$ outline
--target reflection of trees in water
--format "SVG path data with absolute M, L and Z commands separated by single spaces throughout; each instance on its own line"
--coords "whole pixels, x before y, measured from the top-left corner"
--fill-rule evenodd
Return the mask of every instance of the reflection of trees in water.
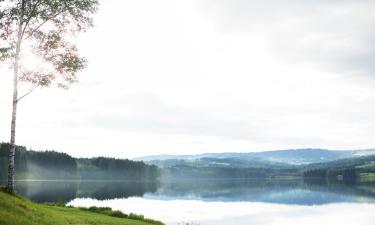
M 76 194 L 78 186 L 78 182 L 56 181 L 20 181 L 16 183 L 16 191 L 20 194 L 36 202 L 56 202 L 63 203 L 68 202 L 72 200 L 76 197 Z
M 293 187 L 298 186 L 300 181 L 282 181 L 270 182 L 264 179 L 256 180 L 247 180 L 245 179 L 241 180 L 213 179 L 211 180 L 182 180 L 174 182 L 167 182 L 163 183 L 162 188 L 158 190 L 158 194 L 166 195 L 171 196 L 188 196 L 206 198 L 217 198 L 224 197 L 229 198 L 252 194 L 257 195 L 256 193 L 261 193 L 268 189 L 289 189 Z
M 119 198 L 138 197 L 142 197 L 146 193 L 152 193 L 157 191 L 159 184 L 156 182 L 104 182 L 106 181 L 100 182 L 95 181 L 91 182 L 81 182 L 78 190 L 77 197 L 82 198 L 94 198 L 99 200 Z
M 135 196 L 142 197 L 145 193 L 154 192 L 157 190 L 159 184 L 155 182 L 100 182 L 96 181 L 88 182 L 84 181 L 80 182 L 66 181 L 18 181 L 16 185 L 17 192 L 35 202 L 57 202 L 66 203 L 76 198 L 94 198 L 100 200 L 118 198 L 126 198 Z
M 302 180 L 202 180 L 198 181 L 190 180 L 174 182 L 165 183 L 152 197 L 159 198 L 157 197 L 165 198 L 163 197 L 182 199 L 198 199 L 206 201 L 236 201 L 265 202 L 291 204 L 311 205 L 316 204 L 324 204 L 334 202 L 352 202 L 359 201 L 358 197 L 362 197 L 361 201 L 375 202 L 375 197 L 374 186 L 359 186 L 339 184 L 323 184 L 319 185 L 306 183 Z
M 341 181 L 333 179 L 306 179 L 305 177 L 304 181 L 304 185 L 310 189 L 321 192 L 330 192 L 339 193 L 347 196 L 366 197 L 373 201 L 375 201 L 375 183 L 356 183 Z
M 77 198 L 92 198 L 100 200 L 118 198 L 141 197 L 148 192 L 147 198 L 193 199 L 198 199 L 206 201 L 234 201 L 265 202 L 308 205 L 317 204 L 325 204 L 335 202 L 353 202 L 361 200 L 367 202 L 375 202 L 375 185 L 363 185 L 357 186 L 334 183 L 308 182 L 301 180 L 223 180 L 189 180 L 174 182 L 166 182 L 162 183 L 152 182 L 133 182 L 83 181 L 79 182 L 59 181 L 42 181 L 16 182 L 17 192 L 37 202 L 60 202 L 65 203 Z

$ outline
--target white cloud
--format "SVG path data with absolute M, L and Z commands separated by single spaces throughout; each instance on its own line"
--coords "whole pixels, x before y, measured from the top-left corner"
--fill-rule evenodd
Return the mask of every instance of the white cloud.
M 178 154 L 225 151 L 257 151 L 271 149 L 310 147 L 323 147 L 339 149 L 374 147 L 373 131 L 375 127 L 375 93 L 371 59 L 374 49 L 369 43 L 373 36 L 372 26 L 375 18 L 371 11 L 372 1 L 266 1 L 113 1 L 102 1 L 101 10 L 95 18 L 97 26 L 77 39 L 82 52 L 89 60 L 89 68 L 80 74 L 80 82 L 68 91 L 49 89 L 38 90 L 20 104 L 17 139 L 18 144 L 40 148 L 56 149 L 78 156 L 109 155 L 123 158 L 150 154 L 169 153 Z M 2 70 L 0 74 L 0 141 L 7 141 L 9 130 L 11 77 L 8 71 Z
M 260 36 L 265 39 L 270 49 L 278 58 L 290 63 L 305 63 L 317 68 L 322 67 L 326 70 L 337 70 L 341 73 L 367 73 L 374 71 L 373 60 L 375 53 L 375 49 L 372 44 L 375 37 L 375 32 L 373 28 L 375 24 L 375 16 L 372 12 L 375 2 L 371 0 L 354 1 L 350 0 L 339 1 L 335 0 L 321 1 L 309 1 L 291 0 L 283 1 L 273 0 L 261 1 L 255 0 L 249 1 L 245 0 L 223 1 L 204 0 L 200 5 L 202 12 L 218 26 L 222 33 L 252 33 Z

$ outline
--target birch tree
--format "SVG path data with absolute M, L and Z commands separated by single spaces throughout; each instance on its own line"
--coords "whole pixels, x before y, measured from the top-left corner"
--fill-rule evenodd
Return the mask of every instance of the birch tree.
M 8 166 L 7 191 L 12 193 L 14 189 L 14 163 L 16 143 L 16 130 L 17 106 L 20 101 L 36 89 L 40 87 L 49 87 L 53 85 L 66 89 L 73 83 L 77 82 L 77 72 L 85 68 L 87 60 L 79 55 L 77 48 L 69 39 L 93 26 L 92 14 L 96 12 L 99 0 L 0 0 L 0 59 L 7 60 L 13 73 L 13 88 L 10 143 Z M 33 59 L 34 64 L 40 65 L 31 68 L 23 64 L 23 57 L 28 57 Z

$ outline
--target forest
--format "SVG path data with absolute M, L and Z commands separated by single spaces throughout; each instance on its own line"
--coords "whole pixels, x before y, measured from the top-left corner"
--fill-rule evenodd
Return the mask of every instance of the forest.
M 103 157 L 91 158 L 75 158 L 65 153 L 61 153 L 53 151 L 38 151 L 28 150 L 22 146 L 17 146 L 15 158 L 17 162 L 15 165 L 15 176 L 16 180 L 34 179 L 35 180 L 61 180 L 65 179 L 78 180 L 156 180 L 160 174 L 158 167 L 153 165 L 147 165 L 142 162 L 133 161 L 125 159 L 119 159 Z M 6 180 L 7 172 L 7 161 L 9 153 L 9 143 L 0 143 L 0 180 Z
M 134 180 L 153 181 L 160 180 L 201 179 L 256 179 L 293 178 L 302 178 L 307 182 L 341 182 L 349 184 L 360 182 L 372 182 L 374 178 L 375 164 L 375 155 L 359 157 L 353 157 L 321 163 L 312 163 L 305 165 L 293 165 L 280 163 L 275 165 L 257 160 L 247 161 L 242 164 L 234 158 L 220 159 L 218 164 L 218 159 L 206 158 L 191 161 L 187 160 L 170 160 L 155 162 L 134 161 L 126 159 L 119 159 L 103 157 L 89 158 L 75 158 L 67 154 L 53 151 L 38 151 L 28 150 L 22 146 L 17 146 L 16 153 L 16 180 L 93 180 Z M 7 166 L 6 168 L 9 149 L 9 144 L 5 143 L 0 143 L 0 180 L 6 180 Z
M 329 162 L 310 164 L 303 167 L 302 168 L 304 180 L 308 182 L 342 182 L 346 184 L 365 183 L 371 183 L 375 181 L 375 155 L 371 155 L 367 156 L 355 157 L 350 158 L 342 159 Z
M 162 168 L 162 179 L 169 180 L 192 179 L 285 179 L 302 179 L 308 182 L 320 183 L 324 184 L 328 182 L 330 183 L 341 182 L 339 183 L 349 184 L 374 182 L 375 178 L 375 155 L 371 154 L 362 156 L 351 155 L 345 156 L 348 158 L 342 158 L 334 160 L 327 159 L 327 161 L 318 163 L 292 164 L 284 162 L 275 162 L 258 158 L 233 157 L 233 153 L 231 155 L 220 158 L 209 158 L 205 157 L 199 158 L 178 159 L 152 160 L 148 161 L 148 163 L 156 165 Z M 304 154 L 297 161 L 307 161 L 308 156 Z M 280 155 L 286 152 L 290 155 L 288 151 L 280 151 L 275 154 Z M 303 150 L 308 153 L 312 150 Z M 278 159 L 275 155 L 273 159 Z

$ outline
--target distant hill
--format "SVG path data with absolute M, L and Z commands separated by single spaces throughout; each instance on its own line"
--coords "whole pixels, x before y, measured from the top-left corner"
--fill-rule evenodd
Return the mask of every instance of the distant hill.
M 375 154 L 370 155 L 341 159 L 337 160 L 328 162 L 315 163 L 303 166 L 305 170 L 320 169 L 335 169 L 340 168 L 338 169 L 347 168 L 354 168 L 371 169 L 375 169 Z M 363 166 L 366 165 L 374 165 L 370 168 L 367 168 Z
M 260 152 L 238 153 L 209 153 L 197 155 L 166 155 L 142 157 L 136 159 L 162 168 L 162 178 L 167 180 L 180 179 L 253 179 L 294 178 L 301 177 L 310 181 L 311 177 L 315 183 L 317 178 L 319 182 L 326 182 L 328 180 L 335 182 L 339 179 L 345 183 L 354 183 L 358 181 L 370 182 L 374 182 L 375 149 L 363 150 L 338 151 L 322 149 L 297 149 L 293 150 L 284 150 Z
M 178 164 L 200 164 L 204 163 L 214 165 L 214 164 L 240 167 L 252 165 L 253 166 L 282 166 L 305 165 L 315 163 L 327 162 L 342 159 L 349 158 L 372 155 L 375 155 L 375 149 L 361 150 L 348 150 L 344 151 L 321 149 L 314 149 L 300 149 L 282 150 L 258 152 L 238 153 L 208 153 L 196 155 L 156 155 L 136 158 L 135 160 L 140 160 L 151 164 L 155 164 L 161 166 L 172 166 Z

